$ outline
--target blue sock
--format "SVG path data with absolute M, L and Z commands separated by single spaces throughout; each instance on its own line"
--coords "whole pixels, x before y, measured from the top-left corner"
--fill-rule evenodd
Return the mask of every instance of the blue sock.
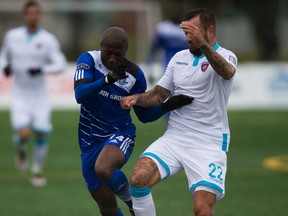
M 130 190 L 130 186 L 126 176 L 120 169 L 116 169 L 113 174 L 112 176 L 106 183 L 109 187 L 119 198 L 125 202 L 130 209 L 132 209 L 132 202 Z
M 122 213 L 120 208 L 118 208 L 118 211 L 116 216 L 124 216 L 123 213 Z

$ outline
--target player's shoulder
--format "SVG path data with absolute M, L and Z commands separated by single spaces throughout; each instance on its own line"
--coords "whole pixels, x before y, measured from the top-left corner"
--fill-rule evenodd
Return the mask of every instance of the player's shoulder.
M 223 55 L 229 54 L 232 55 L 236 56 L 234 52 L 228 49 L 221 46 L 219 46 L 218 50 L 217 48 L 217 52 L 218 52 Z
M 22 26 L 14 28 L 13 28 L 9 30 L 6 32 L 6 36 L 10 37 L 14 36 L 18 36 L 24 34 L 26 32 L 26 28 Z
M 191 54 L 189 50 L 190 49 L 184 49 L 179 51 L 172 57 L 175 58 L 180 59 L 178 58 L 182 59 L 188 56 L 191 56 Z
M 86 51 L 81 54 L 80 55 L 78 58 L 77 63 L 84 64 L 82 63 L 96 64 L 100 58 L 100 51 L 94 50 L 90 50 L 92 51 Z
M 46 29 L 45 28 L 41 28 L 38 30 L 40 35 L 43 37 L 45 37 L 45 39 L 53 41 L 58 41 L 58 40 L 55 35 L 56 34 L 54 34 Z
M 218 50 L 216 51 L 225 58 L 227 58 L 232 64 L 236 66 L 238 62 L 238 60 L 236 54 L 230 50 L 227 49 L 219 46 Z

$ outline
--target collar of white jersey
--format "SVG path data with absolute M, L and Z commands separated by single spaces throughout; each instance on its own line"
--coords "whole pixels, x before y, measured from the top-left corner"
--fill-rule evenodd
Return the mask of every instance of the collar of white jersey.
M 40 34 L 38 33 L 42 31 L 42 29 L 40 26 L 35 32 L 31 33 L 29 32 L 27 27 L 25 25 L 25 28 L 27 36 L 27 40 L 30 41 L 37 35 Z
M 199 62 L 199 60 L 205 56 L 204 54 L 199 55 L 201 56 L 197 56 L 193 54 L 192 54 L 194 58 L 194 60 L 192 66 L 197 66 Z M 213 48 L 215 51 L 220 47 L 217 41 L 213 46 Z

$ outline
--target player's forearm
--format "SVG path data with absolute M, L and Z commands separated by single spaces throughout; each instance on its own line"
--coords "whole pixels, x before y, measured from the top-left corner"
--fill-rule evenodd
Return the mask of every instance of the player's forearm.
M 209 44 L 206 44 L 201 47 L 201 48 L 204 54 L 211 65 L 216 72 L 218 74 L 226 80 L 228 80 L 232 78 L 234 76 L 235 72 L 235 68 L 229 63 L 218 53 L 214 50 L 213 49 Z
M 146 108 L 135 106 L 134 105 L 134 110 L 139 120 L 144 123 L 152 122 L 158 119 L 166 113 L 166 112 L 163 111 L 162 105 L 158 105 L 150 108 Z
M 74 92 L 77 103 L 79 103 L 80 104 L 84 102 L 97 92 L 99 92 L 105 84 L 104 77 L 103 78 L 98 80 L 94 82 L 88 83 L 82 83 L 76 87 L 75 86 Z
M 151 107 L 161 104 L 170 94 L 170 91 L 164 88 L 157 85 L 152 89 L 146 92 L 138 95 L 136 105 L 148 108 Z

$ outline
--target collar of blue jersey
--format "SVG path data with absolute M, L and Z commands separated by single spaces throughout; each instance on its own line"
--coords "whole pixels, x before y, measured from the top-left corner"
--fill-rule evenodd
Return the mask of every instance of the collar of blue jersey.
M 195 56 L 197 55 L 192 54 L 194 58 L 193 65 L 193 66 L 197 66 L 199 62 L 200 59 L 204 57 L 204 54 L 199 55 L 201 56 Z M 217 41 L 213 46 L 213 48 L 215 51 L 220 47 Z

